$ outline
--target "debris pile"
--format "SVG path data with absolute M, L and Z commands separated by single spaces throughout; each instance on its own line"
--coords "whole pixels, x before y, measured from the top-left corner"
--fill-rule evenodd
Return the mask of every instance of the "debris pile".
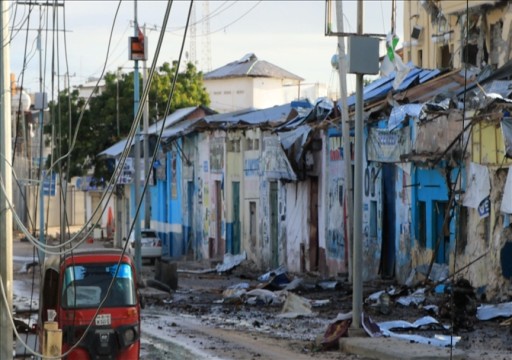
M 439 317 L 447 319 L 451 319 L 453 322 L 454 331 L 457 331 L 461 329 L 472 331 L 476 320 L 477 308 L 478 305 L 474 289 L 469 281 L 463 278 L 458 278 L 453 284 L 446 287 L 445 290 L 445 298 L 439 309 Z

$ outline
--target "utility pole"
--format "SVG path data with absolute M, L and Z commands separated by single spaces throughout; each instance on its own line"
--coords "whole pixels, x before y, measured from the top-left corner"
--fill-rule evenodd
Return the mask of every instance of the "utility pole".
M 12 175 L 11 170 L 7 164 L 12 155 L 11 152 L 11 134 L 12 130 L 11 117 L 10 64 L 9 42 L 4 40 L 0 55 L 0 176 L 0 181 L 2 181 L 5 191 L 0 190 L 0 274 L 3 287 L 6 297 L 6 302 L 1 297 L 0 322 L 0 359 L 13 359 L 13 330 L 10 318 L 13 307 L 13 298 L 12 287 L 13 283 L 12 236 L 12 213 L 8 206 L 8 199 L 12 201 Z M 10 3 L 4 1 L 0 1 L 0 39 L 9 39 L 9 11 Z
M 143 121 L 144 147 L 143 151 L 144 159 L 144 175 L 147 177 L 151 169 L 149 169 L 149 136 L 148 132 L 149 124 L 149 109 L 148 105 L 149 99 L 149 95 L 145 100 L 143 104 Z M 144 205 L 145 203 L 144 212 L 144 228 L 150 228 L 151 210 L 151 193 L 146 191 L 143 196 L 144 196 Z M 146 67 L 147 61 L 145 58 L 143 61 L 143 88 L 145 88 L 147 84 L 147 69 Z M 144 25 L 143 30 L 143 35 L 146 36 L 146 25 Z M 150 182 L 152 177 L 149 177 Z
M 39 176 L 40 180 L 39 189 L 39 240 L 41 244 L 46 244 L 46 240 L 44 234 L 44 181 L 45 175 L 43 169 L 43 160 L 44 138 L 43 124 L 44 116 L 43 107 L 41 103 L 41 107 L 39 110 L 39 158 L 39 166 L 40 172 Z M 43 91 L 42 59 L 42 53 L 41 24 L 38 30 L 37 46 L 39 53 L 39 72 L 40 76 L 39 83 L 39 88 L 40 96 L 44 96 Z M 39 258 L 40 264 L 44 264 L 45 252 L 41 249 L 39 249 Z M 39 5 L 40 12 L 41 14 L 41 5 Z
M 352 282 L 352 277 L 353 273 L 352 264 L 353 238 L 352 239 L 353 225 L 353 197 L 352 170 L 350 134 L 350 127 L 347 100 L 347 90 L 346 79 L 347 75 L 345 45 L 345 38 L 342 36 L 338 36 L 338 56 L 339 62 L 338 69 L 340 85 L 340 90 L 342 110 L 342 133 L 345 174 L 344 189 L 344 194 L 347 208 L 346 217 L 346 229 L 348 252 L 348 273 L 349 281 Z M 344 32 L 343 14 L 343 8 L 342 1 L 336 1 L 336 8 L 337 28 L 339 32 Z
M 140 200 L 140 126 L 137 127 L 134 143 L 135 148 L 134 157 L 134 163 L 135 176 L 134 183 L 135 187 L 134 196 L 135 194 L 134 204 L 137 205 Z M 135 211 L 134 225 L 135 253 L 135 265 L 139 278 L 141 275 L 142 266 L 141 251 L 141 225 L 139 220 L 138 211 Z M 137 115 L 139 107 L 139 80 L 138 61 L 135 57 L 134 64 L 134 118 Z M 137 0 L 134 0 L 134 33 L 135 37 L 139 37 L 139 30 L 137 16 Z
M 354 235 L 353 264 L 353 295 L 352 318 L 352 327 L 359 330 L 361 326 L 362 298 L 362 256 L 363 228 L 362 222 L 363 206 L 363 125 L 363 73 L 358 72 L 356 75 L 356 93 L 355 116 L 355 163 L 354 186 Z M 363 0 L 358 0 L 357 5 L 357 33 L 360 37 L 363 33 Z
M 115 195 L 116 202 L 115 205 L 116 212 L 115 221 L 115 232 L 114 247 L 121 248 L 122 244 L 122 200 L 124 193 L 124 185 L 116 184 L 115 187 L 116 190 Z M 116 114 L 117 136 L 118 140 L 120 137 L 120 131 L 119 108 L 119 84 L 121 68 L 122 67 L 118 67 L 116 74 Z
M 352 329 L 361 330 L 362 294 L 362 256 L 363 228 L 362 224 L 363 210 L 363 136 L 363 74 L 378 74 L 378 62 L 378 37 L 387 37 L 383 34 L 363 34 L 363 0 L 357 0 L 357 34 L 345 33 L 342 28 L 333 33 L 331 26 L 330 17 L 330 0 L 327 3 L 327 16 L 325 35 L 330 36 L 334 35 L 340 37 L 349 36 L 349 54 L 350 60 L 346 71 L 356 75 L 355 131 L 354 205 L 353 212 L 354 216 L 353 225 L 353 251 L 352 255 L 353 295 L 352 320 Z M 338 5 L 338 23 L 342 17 L 341 4 Z M 340 60 L 345 58 L 341 53 Z M 343 0 L 336 0 L 339 4 Z M 345 152 L 345 159 L 349 156 Z

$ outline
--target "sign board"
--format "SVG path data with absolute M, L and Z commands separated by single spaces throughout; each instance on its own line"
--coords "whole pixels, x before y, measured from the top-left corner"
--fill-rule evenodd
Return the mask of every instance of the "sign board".
M 55 196 L 56 190 L 56 175 L 53 171 L 49 174 L 46 173 L 46 171 L 43 171 L 43 195 L 46 196 Z

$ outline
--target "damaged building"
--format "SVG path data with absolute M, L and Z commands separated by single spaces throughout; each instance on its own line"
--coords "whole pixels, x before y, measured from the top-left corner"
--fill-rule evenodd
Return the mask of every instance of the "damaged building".
M 508 171 L 512 157 L 511 83 L 512 65 L 510 61 L 496 69 L 469 67 L 461 69 L 424 69 L 408 63 L 408 72 L 398 85 L 394 73 L 377 79 L 364 87 L 363 242 L 363 280 L 384 278 L 407 284 L 418 268 L 446 267 L 448 273 L 464 277 L 491 298 L 507 295 L 512 274 L 509 259 L 512 255 L 511 221 L 512 207 L 512 176 Z M 308 102 L 295 102 L 263 109 L 251 109 L 215 115 L 208 109 L 191 110 L 188 116 L 169 115 L 175 119 L 161 132 L 162 144 L 158 154 L 159 165 L 148 188 L 152 200 L 151 225 L 164 240 L 164 257 L 221 260 L 227 254 L 243 254 L 262 271 L 283 266 L 295 273 L 312 271 L 326 277 L 349 273 L 351 252 L 348 216 L 353 210 L 349 208 L 346 169 L 346 160 L 353 166 L 353 130 L 349 135 L 351 144 L 343 144 L 340 106 L 327 99 L 320 99 L 313 105 Z M 347 99 L 349 122 L 353 127 L 355 95 Z M 131 199 L 130 209 L 135 209 L 136 203 Z M 120 153 L 105 150 L 113 157 Z
M 404 1 L 404 61 L 411 61 L 419 67 L 444 69 L 449 68 L 457 69 L 466 64 L 479 68 L 483 68 L 487 66 L 492 69 L 500 68 L 511 58 L 512 44 L 512 6 L 509 1 L 499 0 L 444 1 L 432 0 Z

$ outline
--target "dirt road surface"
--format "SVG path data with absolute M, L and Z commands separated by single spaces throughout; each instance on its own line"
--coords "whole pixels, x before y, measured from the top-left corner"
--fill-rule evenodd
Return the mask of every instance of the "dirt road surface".
M 292 317 L 281 317 L 283 309 L 281 290 L 257 280 L 261 273 L 248 264 L 243 264 L 223 273 L 196 271 L 209 267 L 204 263 L 190 263 L 178 262 L 178 286 L 177 290 L 145 298 L 146 305 L 142 313 L 142 357 L 153 360 L 166 359 L 235 359 L 239 360 L 260 359 L 362 359 L 358 356 L 341 353 L 337 348 L 326 350 L 318 343 L 323 337 L 327 328 L 339 314 L 350 312 L 352 288 L 344 278 L 324 278 L 317 274 L 301 274 L 301 285 L 289 291 L 312 304 L 311 314 Z M 364 311 L 375 321 L 403 320 L 411 322 L 426 315 L 433 316 L 449 329 L 433 328 L 402 331 L 426 336 L 451 335 L 451 319 L 427 309 L 427 305 L 445 306 L 450 302 L 444 294 L 429 293 L 420 305 L 403 306 L 397 303 L 398 295 L 391 298 L 390 306 L 384 310 L 368 301 L 370 294 L 395 287 L 403 294 L 410 294 L 414 289 L 405 289 L 389 280 L 364 283 Z M 465 351 L 468 359 L 509 359 L 512 352 L 510 324 L 500 325 L 504 318 L 487 321 L 479 321 L 469 314 L 465 314 L 461 323 L 469 326 L 459 326 L 452 333 L 461 338 L 456 347 Z M 20 271 L 34 252 L 30 244 L 15 242 L 14 249 L 15 304 L 37 300 L 38 286 L 37 266 L 26 272 Z M 247 295 L 236 296 L 226 290 L 244 283 L 246 287 L 240 294 L 260 287 L 276 295 L 275 302 L 263 301 L 250 302 Z M 143 275 L 147 279 L 154 278 L 155 268 L 146 264 Z M 32 282 L 33 278 L 35 290 L 32 297 Z M 300 276 L 288 274 L 292 279 Z M 326 282 L 331 285 L 319 286 Z

